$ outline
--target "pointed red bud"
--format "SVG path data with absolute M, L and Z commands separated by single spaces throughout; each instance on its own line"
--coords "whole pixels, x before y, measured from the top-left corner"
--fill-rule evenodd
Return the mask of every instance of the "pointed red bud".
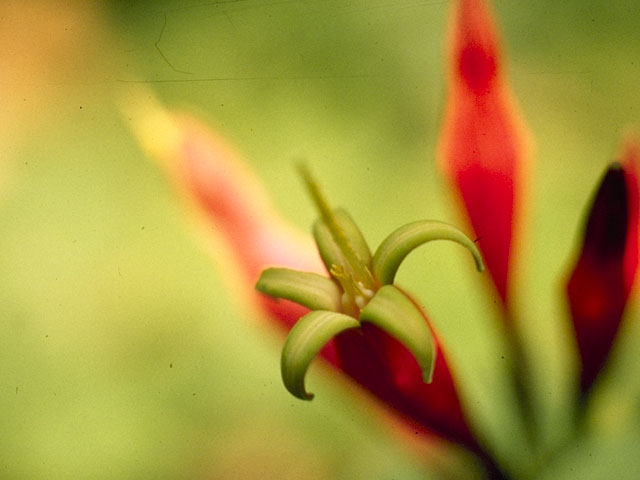
M 523 195 L 521 178 L 524 168 L 524 163 L 529 157 L 529 136 L 517 111 L 506 81 L 500 48 L 500 41 L 486 1 L 482 0 L 458 0 L 452 18 L 449 46 L 448 98 L 439 145 L 439 165 L 458 192 L 497 290 L 503 302 L 507 302 L 511 265 L 513 237 Z
M 583 395 L 589 391 L 607 359 L 618 331 L 633 284 L 638 265 L 638 178 L 637 167 L 640 151 L 637 144 L 629 143 L 626 147 L 621 164 L 615 164 L 608 169 L 602 180 L 591 205 L 584 233 L 583 246 L 567 286 L 568 298 L 581 361 L 581 372 L 580 387 Z

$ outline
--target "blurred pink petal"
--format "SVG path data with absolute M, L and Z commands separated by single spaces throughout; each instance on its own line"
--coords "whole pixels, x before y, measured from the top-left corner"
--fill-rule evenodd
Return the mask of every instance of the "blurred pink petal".
M 213 244 L 214 257 L 224 271 L 224 277 L 237 295 L 254 303 L 258 302 L 261 308 L 278 317 L 285 327 L 291 327 L 308 309 L 287 301 L 276 301 L 256 293 L 253 288 L 262 270 L 270 266 L 281 266 L 322 273 L 324 269 L 311 238 L 302 234 L 287 224 L 275 210 L 260 182 L 225 140 L 194 117 L 169 111 L 153 101 L 143 101 L 142 106 L 136 103 L 141 98 L 150 97 L 148 93 L 129 100 L 123 107 L 140 142 L 150 155 L 165 171 L 190 207 L 189 212 L 194 213 L 205 226 L 205 241 Z
M 243 270 L 248 285 L 252 291 L 261 271 L 270 266 L 282 266 L 321 273 L 324 269 L 313 243 L 286 223 L 274 210 L 260 183 L 246 166 L 239 161 L 237 155 L 224 140 L 192 118 L 182 114 L 177 120 L 184 135 L 184 140 L 176 154 L 180 160 L 179 170 L 187 190 L 191 193 L 214 229 L 224 238 L 235 258 L 234 265 Z M 258 294 L 259 300 L 268 311 L 282 320 L 289 328 L 307 309 L 287 301 L 276 301 Z
M 459 194 L 500 297 L 506 303 L 508 295 L 512 253 L 513 236 L 523 195 L 521 177 L 529 152 L 529 136 L 516 109 L 503 72 L 499 38 L 487 4 L 484 0 L 458 0 L 454 12 L 449 44 L 448 100 L 439 145 L 439 165 Z
M 590 209 L 585 229 L 582 250 L 568 282 L 568 298 L 581 361 L 581 391 L 584 395 L 589 391 L 607 359 L 619 328 L 628 299 L 632 289 L 638 265 L 638 165 L 640 149 L 637 143 L 629 142 L 626 146 L 622 158 L 621 165 L 617 164 L 609 168 L 601 182 Z

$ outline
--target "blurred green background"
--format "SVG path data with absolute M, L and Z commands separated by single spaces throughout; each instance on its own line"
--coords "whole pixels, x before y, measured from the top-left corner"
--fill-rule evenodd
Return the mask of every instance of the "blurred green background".
M 459 224 L 463 221 L 433 163 L 445 96 L 445 28 L 451 2 L 426 0 L 296 1 L 241 0 L 221 2 L 1 2 L 0 19 L 0 479 L 127 478 L 406 479 L 474 476 L 473 466 L 451 449 L 407 442 L 398 425 L 381 420 L 379 410 L 332 379 L 334 374 L 317 367 L 308 375 L 317 399 L 307 404 L 293 399 L 278 378 L 281 336 L 236 306 L 223 290 L 223 274 L 195 239 L 187 214 L 163 172 L 145 158 L 118 109 L 118 101 L 134 88 L 147 87 L 167 106 L 190 109 L 228 138 L 261 175 L 278 208 L 294 223 L 307 230 L 316 216 L 293 169 L 294 159 L 306 158 L 334 203 L 348 207 L 374 247 L 392 229 L 416 218 L 436 218 Z M 630 311 L 609 369 L 597 389 L 587 434 L 563 447 L 571 415 L 570 402 L 575 374 L 575 353 L 562 290 L 576 251 L 584 209 L 605 166 L 617 154 L 622 133 L 640 117 L 640 12 L 635 1 L 493 2 L 504 41 L 509 79 L 537 142 L 526 234 L 521 238 L 516 306 L 535 368 L 530 379 L 544 449 L 558 453 L 546 462 L 545 478 L 639 478 L 640 398 L 638 301 Z M 448 348 L 473 425 L 488 446 L 516 475 L 530 468 L 507 377 L 498 316 L 483 279 L 475 274 L 464 253 L 446 243 L 417 251 L 400 273 L 400 281 L 421 299 Z

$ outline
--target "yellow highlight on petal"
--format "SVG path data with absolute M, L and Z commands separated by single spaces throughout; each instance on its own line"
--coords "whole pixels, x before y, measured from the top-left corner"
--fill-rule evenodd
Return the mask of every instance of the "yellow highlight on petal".
M 198 238 L 219 266 L 230 292 L 244 304 L 250 303 L 243 292 L 250 292 L 250 297 L 260 298 L 252 290 L 262 269 L 272 266 L 278 266 L 320 272 L 324 270 L 310 237 L 303 235 L 281 217 L 273 206 L 259 178 L 222 136 L 195 116 L 164 107 L 148 88 L 133 88 L 120 97 L 120 109 L 142 149 L 172 182 L 197 230 Z
M 122 96 L 120 100 L 120 108 L 123 115 L 128 122 L 134 134 L 144 150 L 152 159 L 161 161 L 164 168 L 168 167 L 167 163 L 179 150 L 184 138 L 184 134 L 174 114 L 162 106 L 150 90 L 142 88 L 138 88 Z

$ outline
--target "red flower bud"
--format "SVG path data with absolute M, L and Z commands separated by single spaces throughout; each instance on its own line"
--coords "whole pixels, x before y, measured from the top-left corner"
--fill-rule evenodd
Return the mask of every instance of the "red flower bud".
M 522 199 L 522 185 L 520 180 L 529 151 L 528 134 L 515 108 L 515 104 L 506 82 L 500 51 L 500 41 L 486 2 L 482 0 L 459 0 L 456 6 L 452 23 L 449 54 L 448 99 L 439 146 L 439 164 L 458 192 L 497 290 L 503 302 L 507 302 L 513 237 Z
M 581 394 L 589 391 L 607 359 L 622 319 L 638 266 L 638 185 L 637 164 L 639 157 L 638 146 L 629 143 L 623 156 L 622 165 L 616 163 L 608 169 L 597 191 L 590 209 L 584 233 L 583 245 L 578 260 L 569 280 L 567 289 L 569 303 L 581 361 Z

